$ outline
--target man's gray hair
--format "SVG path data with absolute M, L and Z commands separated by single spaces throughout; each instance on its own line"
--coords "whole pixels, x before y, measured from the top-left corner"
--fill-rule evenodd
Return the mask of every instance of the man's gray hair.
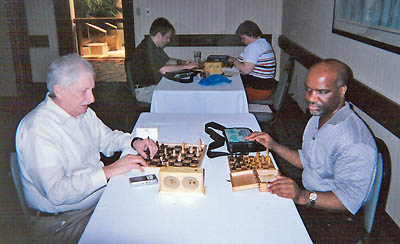
M 62 56 L 53 61 L 50 66 L 49 71 L 47 75 L 47 88 L 50 94 L 48 95 L 51 97 L 55 97 L 54 86 L 58 84 L 64 87 L 68 87 L 76 83 L 82 73 L 88 73 L 94 76 L 95 74 L 92 66 L 89 62 L 85 60 L 80 56 L 76 54 L 67 54 L 69 55 Z

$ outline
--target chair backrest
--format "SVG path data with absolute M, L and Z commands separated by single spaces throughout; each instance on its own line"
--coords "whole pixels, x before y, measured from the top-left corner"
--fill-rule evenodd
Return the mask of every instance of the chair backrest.
M 275 92 L 274 91 L 273 103 L 273 107 L 275 111 L 279 110 L 281 106 L 290 82 L 291 80 L 294 68 L 294 62 L 293 58 L 289 58 L 288 63 L 286 64 L 282 73 Z
M 126 58 L 124 63 L 127 80 L 129 83 L 129 87 L 130 85 L 131 92 L 135 100 L 135 108 L 139 110 L 150 111 L 150 103 L 139 101 L 136 98 L 135 88 L 138 84 L 139 85 L 132 76 L 133 68 L 133 63 L 132 59 Z
M 133 61 L 130 59 L 126 58 L 124 63 L 126 76 L 127 80 L 129 83 L 132 94 L 136 99 L 135 90 L 135 85 L 138 85 L 133 83 L 135 82 L 132 76 L 132 69 Z
M 378 151 L 377 164 L 376 173 L 368 201 L 363 207 L 364 215 L 364 229 L 369 233 L 373 232 L 376 227 L 384 223 L 382 217 L 385 211 L 387 198 L 389 190 L 391 175 L 391 160 L 390 156 L 389 151 L 384 141 L 379 138 L 375 138 L 376 143 Z
M 18 197 L 24 217 L 25 221 L 25 224 L 29 225 L 30 222 L 29 217 L 29 211 L 27 203 L 25 199 L 20 176 L 20 169 L 17 160 L 16 153 L 14 152 L 10 154 L 10 168 L 11 174 L 13 181 Z

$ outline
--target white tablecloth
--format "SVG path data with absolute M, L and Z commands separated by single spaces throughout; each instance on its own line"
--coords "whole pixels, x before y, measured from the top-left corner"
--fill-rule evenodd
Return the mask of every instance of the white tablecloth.
M 230 84 L 224 83 L 214 86 L 203 86 L 199 85 L 199 79 L 195 79 L 192 83 L 181 83 L 170 80 L 164 77 L 160 80 L 153 93 L 151 105 L 151 112 L 162 113 L 244 113 L 248 113 L 248 106 L 246 94 L 243 85 L 242 81 L 238 72 L 237 72 L 231 77 L 226 77 L 233 81 Z
M 205 157 L 202 165 L 205 170 L 205 178 L 206 194 L 202 196 L 193 196 L 158 194 L 158 185 L 131 187 L 128 182 L 128 177 L 137 174 L 137 171 L 111 178 L 82 236 L 80 243 L 167 243 L 176 244 L 245 243 L 284 243 L 291 244 L 312 243 L 295 207 L 293 201 L 275 196 L 269 193 L 260 192 L 256 189 L 234 192 L 231 188 L 227 158 L 223 157 L 211 159 Z M 159 127 L 159 142 L 179 142 L 196 143 L 200 137 L 207 145 L 210 141 L 209 137 L 204 131 L 204 123 L 214 121 L 230 127 L 248 127 L 255 131 L 259 130 L 258 123 L 252 114 L 228 114 L 224 115 L 208 114 L 167 114 L 145 113 L 140 116 L 134 129 L 141 127 Z M 148 168 L 146 173 L 154 172 L 156 168 Z

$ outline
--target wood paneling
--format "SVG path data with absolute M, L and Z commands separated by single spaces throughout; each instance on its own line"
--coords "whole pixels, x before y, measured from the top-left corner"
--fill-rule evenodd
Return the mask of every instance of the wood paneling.
M 59 55 L 62 56 L 74 52 L 74 43 L 73 36 L 72 21 L 71 17 L 70 10 L 69 0 L 59 0 L 54 2 L 54 7 L 56 24 L 58 44 L 59 50 Z
M 15 76 L 16 74 L 17 91 L 18 95 L 22 95 L 29 92 L 27 88 L 29 88 L 32 82 L 32 76 L 29 49 L 28 45 L 25 44 L 28 43 L 28 34 L 26 17 L 25 10 L 24 1 L 20 0 L 18 1 L 10 0 L 6 0 L 4 4 L 7 10 L 7 17 L 9 28 L 10 43 L 12 51 L 14 62 Z
M 35 47 L 49 47 L 49 39 L 47 35 L 30 35 L 28 36 L 29 40 L 29 46 L 30 48 Z
M 209 47 L 214 46 L 212 47 L 227 46 L 245 46 L 241 42 L 240 36 L 233 34 L 191 34 L 189 35 L 174 35 L 171 40 L 169 46 L 174 47 L 205 47 L 205 46 Z M 271 43 L 272 35 L 270 34 L 264 34 L 263 37 Z
M 171 42 L 167 45 L 170 47 L 212 47 L 233 46 L 246 46 L 240 42 L 242 41 L 239 36 L 235 34 L 179 34 L 175 35 L 171 38 Z M 272 39 L 272 34 L 263 34 L 262 37 L 265 38 L 271 45 Z

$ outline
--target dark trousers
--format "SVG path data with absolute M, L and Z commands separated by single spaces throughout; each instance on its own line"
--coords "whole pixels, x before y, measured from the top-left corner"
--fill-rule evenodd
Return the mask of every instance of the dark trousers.
M 243 83 L 245 87 L 251 87 L 255 89 L 262 90 L 274 90 L 276 87 L 278 83 L 275 79 L 272 78 L 268 79 L 264 79 L 256 77 L 249 75 L 241 75 L 241 78 Z
M 94 210 L 95 206 L 86 209 L 69 211 L 53 216 L 31 216 L 31 229 L 33 237 L 33 241 L 39 243 L 60 243 L 73 244 L 78 242 Z
M 296 205 L 298 211 L 303 221 L 312 240 L 315 244 L 322 243 L 326 244 L 355 243 L 363 236 L 363 210 L 358 211 L 356 215 L 353 215 L 347 212 L 345 213 L 332 212 L 320 209 Z

